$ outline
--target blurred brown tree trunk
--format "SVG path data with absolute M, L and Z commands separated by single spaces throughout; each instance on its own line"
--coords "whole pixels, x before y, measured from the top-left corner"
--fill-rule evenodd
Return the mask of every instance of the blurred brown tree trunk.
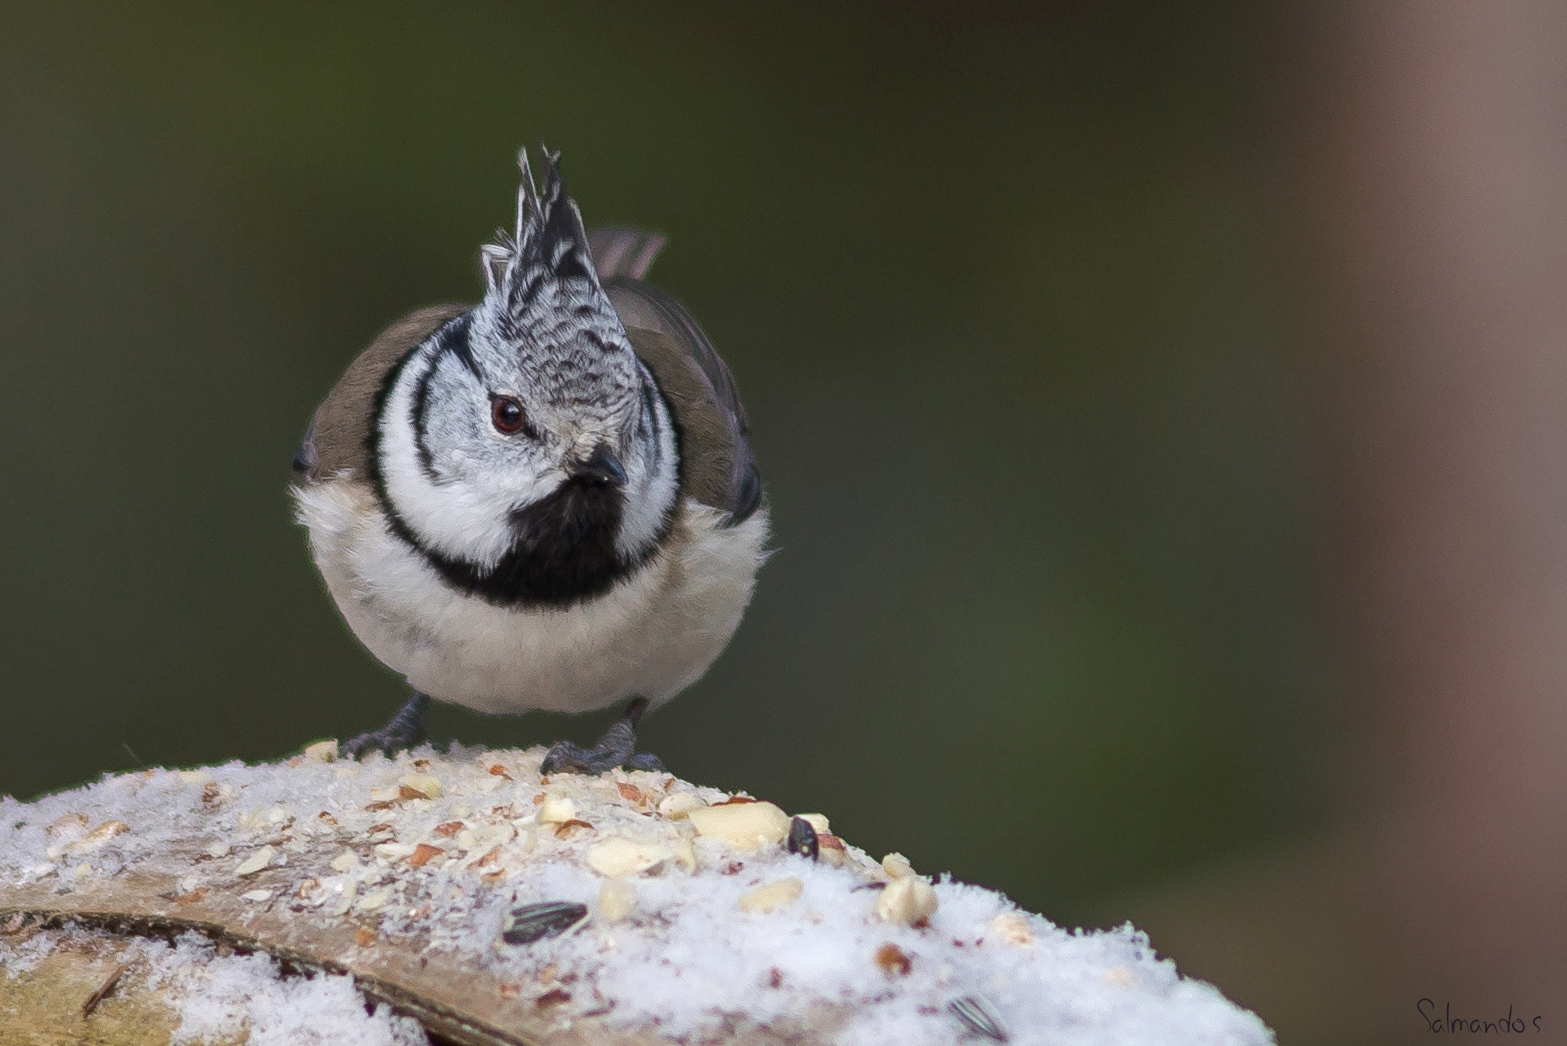
M 1567 1038 L 1567 3 L 1556 0 L 1413 0 L 1404 3 L 1336 4 L 1293 13 L 1279 79 L 1284 147 L 1302 204 L 1297 273 L 1309 317 L 1305 370 L 1317 442 L 1325 595 L 1337 619 L 1349 686 L 1335 729 L 1345 741 L 1328 775 L 1337 822 L 1314 841 L 1218 870 L 1133 914 L 1199 975 L 1211 976 L 1273 1023 L 1287 1043 L 1429 1042 L 1433 1030 L 1416 1008 L 1422 997 L 1462 1018 L 1542 1015 L 1540 1031 Z
M 1567 5 L 1551 0 L 1424 0 L 1336 9 L 1323 135 L 1307 168 L 1321 178 L 1311 207 L 1343 276 L 1341 299 L 1325 301 L 1332 341 L 1324 370 L 1328 546 L 1352 673 L 1351 757 L 1342 806 L 1374 815 L 1379 837 L 1372 852 L 1394 915 L 1390 957 L 1411 1040 L 1430 1033 L 1413 1010 L 1419 996 L 1454 1004 L 1454 1012 L 1494 1019 L 1513 1003 L 1543 1013 L 1567 1036 L 1567 596 Z

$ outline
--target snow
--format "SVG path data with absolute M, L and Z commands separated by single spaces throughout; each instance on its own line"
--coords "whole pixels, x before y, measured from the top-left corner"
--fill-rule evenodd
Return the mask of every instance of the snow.
M 348 975 L 283 976 L 277 963 L 263 953 L 218 955 L 211 941 L 189 932 L 171 944 L 156 939 L 136 939 L 115 955 L 116 961 L 135 967 L 149 989 L 156 991 L 180 1018 L 170 1046 L 243 1039 L 250 1046 L 427 1046 L 427 1037 L 414 1020 L 396 1015 L 384 1003 L 367 1012 L 364 1000 Z M 57 947 L 92 952 L 94 945 L 118 940 L 103 932 L 72 927 L 60 934 L 40 935 L 10 950 L 0 941 L 0 975 L 14 977 L 36 965 Z
M 597 778 L 537 774 L 543 751 L 430 750 L 345 765 L 318 748 L 284 763 L 128 774 L 26 803 L 0 798 L 0 909 L 8 888 L 52 884 L 56 894 L 87 890 L 132 870 L 166 876 L 186 897 L 232 896 L 260 913 L 281 907 L 323 927 L 346 920 L 385 941 L 416 940 L 421 951 L 482 975 L 488 990 L 532 999 L 565 1022 L 584 1017 L 676 1038 L 703 1034 L 738 1019 L 767 1025 L 837 1006 L 842 1017 L 832 1039 L 843 1044 L 983 1042 L 953 1010 L 959 999 L 999 1019 L 1013 1043 L 1264 1044 L 1274 1040 L 1262 1022 L 1201 982 L 1185 979 L 1130 925 L 1106 932 L 1071 931 L 1023 911 L 998 892 L 947 879 L 933 883 L 936 911 L 914 925 L 877 916 L 880 889 L 913 872 L 900 857 L 882 862 L 825 835 L 819 861 L 788 852 L 775 833 L 743 840 L 700 832 L 688 814 L 735 798 L 658 773 L 613 771 Z M 253 1042 L 309 1041 L 300 1014 L 310 1013 L 315 1029 L 360 1018 L 319 1042 L 420 1043 L 404 1018 L 368 1016 L 348 977 L 282 977 L 264 955 L 217 960 L 190 936 L 158 962 L 182 980 L 183 1018 L 192 1030 L 247 1020 Z M 521 947 L 499 944 L 503 919 L 518 904 L 580 901 L 592 915 L 561 936 Z M 778 819 L 760 807 L 751 821 L 767 827 Z M 196 972 L 176 973 L 181 956 Z

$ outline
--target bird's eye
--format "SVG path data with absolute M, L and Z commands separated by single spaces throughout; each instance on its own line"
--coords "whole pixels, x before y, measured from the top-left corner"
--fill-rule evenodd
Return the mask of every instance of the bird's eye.
M 511 435 L 521 430 L 526 422 L 521 404 L 516 399 L 506 396 L 497 396 L 492 399 L 492 423 L 495 429 L 502 434 Z

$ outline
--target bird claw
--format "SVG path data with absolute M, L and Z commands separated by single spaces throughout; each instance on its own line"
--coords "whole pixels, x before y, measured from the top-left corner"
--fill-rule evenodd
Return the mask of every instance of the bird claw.
M 663 772 L 666 768 L 660 759 L 653 753 L 634 753 L 623 762 L 624 769 L 657 772 Z
M 540 771 L 544 775 L 566 772 L 596 775 L 617 767 L 633 770 L 663 771 L 664 767 L 660 760 L 652 754 L 635 752 L 634 728 L 648 704 L 646 698 L 634 698 L 621 718 L 611 725 L 592 748 L 584 748 L 564 740 L 553 745 L 542 761 Z
M 341 744 L 339 748 L 340 754 L 349 759 L 359 759 L 363 754 L 378 751 L 390 756 L 413 747 L 426 739 L 424 717 L 429 698 L 416 690 L 408 701 L 386 725 L 377 730 L 358 735 Z

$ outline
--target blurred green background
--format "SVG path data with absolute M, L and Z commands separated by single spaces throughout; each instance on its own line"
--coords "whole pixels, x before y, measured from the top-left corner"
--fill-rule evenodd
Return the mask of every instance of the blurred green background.
M 478 245 L 512 216 L 517 146 L 548 141 L 589 224 L 631 223 L 666 231 L 671 244 L 653 274 L 694 310 L 734 369 L 748 405 L 781 551 L 765 566 L 755 603 L 728 651 L 700 685 L 644 724 L 645 744 L 683 776 L 826 812 L 854 843 L 997 888 L 1062 923 L 1145 922 L 1137 901 L 1211 860 L 1306 831 L 1323 816 L 1324 706 L 1336 677 L 1312 588 L 1310 476 L 1287 336 L 1280 164 L 1268 121 L 1272 27 L 1253 7 L 1121 3 L 1064 11 L 908 4 L 885 8 L 584 4 L 304 7 L 7 5 L 0 17 L 0 356 L 5 368 L 0 657 L 5 667 L 0 791 L 24 797 L 134 766 L 266 759 L 381 723 L 405 688 L 357 646 L 325 596 L 285 496 L 288 458 L 315 403 L 379 328 L 413 307 L 479 294 Z M 592 738 L 609 717 L 492 720 L 441 707 L 433 733 L 500 745 Z M 1182 961 L 1182 941 L 1153 927 L 1157 947 Z

